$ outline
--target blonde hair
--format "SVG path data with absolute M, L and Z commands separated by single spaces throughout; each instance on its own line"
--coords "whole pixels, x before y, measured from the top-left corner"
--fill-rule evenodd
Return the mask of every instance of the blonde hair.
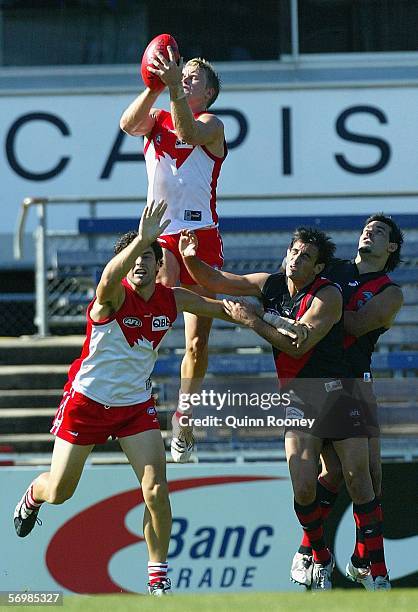
M 204 70 L 206 75 L 207 87 L 213 89 L 214 91 L 211 97 L 208 101 L 206 108 L 209 108 L 216 100 L 218 96 L 221 86 L 220 82 L 220 78 L 218 74 L 215 70 L 213 66 L 206 59 L 197 57 L 190 60 L 185 65 L 193 65 L 198 66 L 199 69 Z

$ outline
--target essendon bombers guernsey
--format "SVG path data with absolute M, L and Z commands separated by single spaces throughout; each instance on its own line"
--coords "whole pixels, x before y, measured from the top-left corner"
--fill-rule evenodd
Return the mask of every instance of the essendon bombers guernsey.
M 220 157 L 215 156 L 203 145 L 191 145 L 179 139 L 176 135 L 170 113 L 160 109 L 149 138 L 145 138 L 144 152 L 148 178 L 148 187 L 147 202 L 165 200 L 168 206 L 163 218 L 172 220 L 164 234 L 175 234 L 184 229 L 197 229 L 211 226 L 216 227 L 218 223 L 218 217 L 216 209 L 216 191 L 218 178 L 222 164 L 227 154 L 226 142 L 224 145 L 224 155 Z M 198 118 L 202 113 L 196 113 L 193 117 Z
M 344 260 L 336 260 L 326 271 L 327 277 L 339 284 L 343 293 L 344 309 L 351 311 L 358 311 L 365 303 L 388 287 L 396 285 L 389 276 L 381 271 L 364 274 L 360 274 L 354 261 Z M 374 349 L 380 335 L 387 331 L 383 326 L 358 337 L 346 334 L 344 338 L 345 355 L 352 371 L 352 376 L 368 380 L 371 375 L 371 360 Z
M 297 359 L 273 347 L 273 352 L 277 373 L 283 386 L 295 378 L 339 378 L 347 375 L 344 358 L 343 341 L 343 322 L 342 318 L 331 329 L 325 337 L 306 353 Z M 265 310 L 290 318 L 298 320 L 306 313 L 319 290 L 327 286 L 335 286 L 332 282 L 325 278 L 317 276 L 314 281 L 305 287 L 292 298 L 289 293 L 285 274 L 277 273 L 269 276 L 262 290 L 263 303 Z
M 123 279 L 122 283 L 125 290 L 125 300 L 120 309 L 110 317 L 98 323 L 93 321 L 90 316 L 94 300 L 90 304 L 87 310 L 87 326 L 86 337 L 80 358 L 74 361 L 70 368 L 68 378 L 75 390 L 91 399 L 110 407 L 127 406 L 147 401 L 151 395 L 151 383 L 150 379 L 158 353 L 158 347 L 177 316 L 176 304 L 173 290 L 157 283 L 152 297 L 147 301 L 143 300 L 130 286 L 127 280 Z

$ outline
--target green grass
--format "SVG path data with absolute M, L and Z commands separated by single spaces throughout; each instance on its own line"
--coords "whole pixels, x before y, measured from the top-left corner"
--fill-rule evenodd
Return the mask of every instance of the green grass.
M 364 591 L 354 591 L 350 589 L 317 594 L 307 593 L 260 593 L 197 595 L 174 595 L 170 597 L 158 598 L 136 595 L 64 596 L 64 610 L 79 610 L 83 612 L 97 611 L 102 612 L 123 612 L 131 610 L 138 612 L 159 610 L 170 612 L 221 612 L 225 611 L 250 612 L 273 612 L 277 611 L 320 612 L 370 612 L 397 612 L 418 610 L 418 589 L 396 589 L 389 592 L 372 593 Z M 61 608 L 53 608 L 58 612 Z

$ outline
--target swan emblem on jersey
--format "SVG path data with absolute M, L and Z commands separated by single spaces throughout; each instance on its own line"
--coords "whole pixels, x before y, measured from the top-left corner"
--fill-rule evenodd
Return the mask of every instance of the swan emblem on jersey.
M 187 145 L 180 147 L 175 145 L 174 149 L 188 149 L 182 153 L 180 152 L 178 153 L 179 157 L 173 157 L 166 151 L 155 149 L 155 155 L 158 160 L 162 166 L 167 166 L 171 172 L 173 176 L 177 175 L 179 170 L 182 165 L 193 151 L 194 147 L 193 145 Z M 172 149 L 172 152 L 175 156 L 176 152 Z

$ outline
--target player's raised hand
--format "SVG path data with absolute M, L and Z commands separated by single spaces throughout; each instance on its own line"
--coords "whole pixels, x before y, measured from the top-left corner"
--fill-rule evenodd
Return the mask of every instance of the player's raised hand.
M 162 224 L 161 222 L 162 218 L 167 208 L 167 204 L 164 200 L 160 200 L 157 205 L 154 200 L 148 205 L 146 205 L 141 216 L 138 232 L 140 239 L 150 244 L 156 240 L 164 231 L 172 220 L 166 219 Z
M 167 51 L 170 58 L 167 60 L 162 53 L 158 52 L 156 54 L 153 61 L 154 66 L 148 66 L 147 69 L 154 74 L 156 74 L 167 87 L 175 87 L 181 85 L 182 81 L 183 62 L 183 58 L 180 58 L 179 64 L 177 64 L 172 47 L 168 46 Z
M 182 230 L 179 241 L 179 252 L 183 257 L 187 257 L 196 256 L 198 244 L 198 240 L 194 232 L 190 230 Z

